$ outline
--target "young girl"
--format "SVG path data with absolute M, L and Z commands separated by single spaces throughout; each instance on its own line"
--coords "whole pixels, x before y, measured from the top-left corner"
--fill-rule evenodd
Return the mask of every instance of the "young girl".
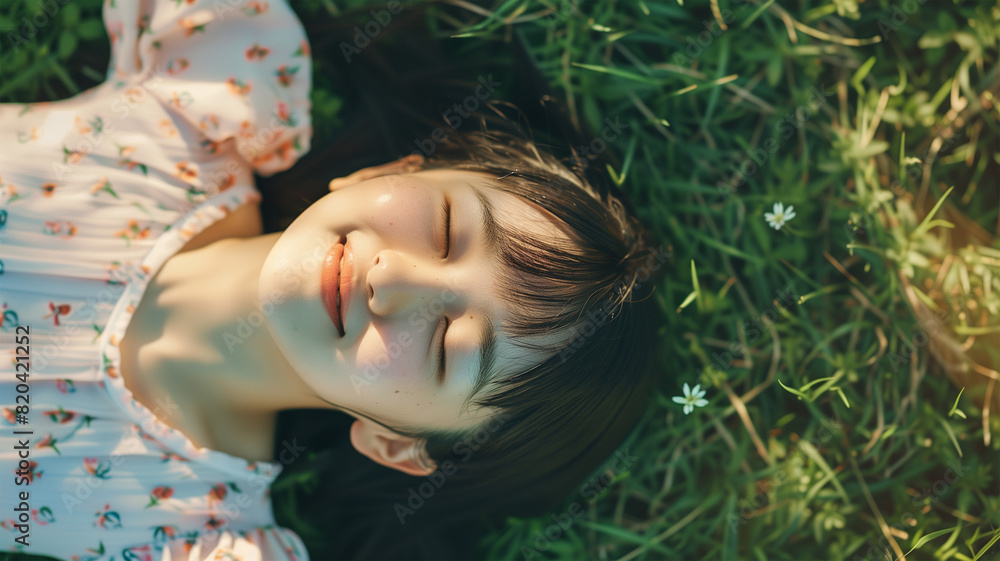
M 430 161 L 415 154 L 330 181 L 330 193 L 307 208 L 284 232 L 263 235 L 253 175 L 287 170 L 309 147 L 309 46 L 294 14 L 282 2 L 167 2 L 106 4 L 104 17 L 113 48 L 108 82 L 66 101 L 0 107 L 3 343 L 11 358 L 0 379 L 3 424 L 0 469 L 4 474 L 1 548 L 68 559 L 308 559 L 298 535 L 275 525 L 268 488 L 281 469 L 307 455 L 294 437 L 275 443 L 278 411 L 325 408 L 350 413 L 352 447 L 377 464 L 413 476 L 420 501 L 404 498 L 392 507 L 402 529 L 415 513 L 448 503 L 456 519 L 476 511 L 518 513 L 546 507 L 565 497 L 616 448 L 635 423 L 651 390 L 652 302 L 645 301 L 666 255 L 649 247 L 644 232 L 620 201 L 524 140 L 500 133 L 453 134 Z M 356 505 L 329 504 L 332 511 Z

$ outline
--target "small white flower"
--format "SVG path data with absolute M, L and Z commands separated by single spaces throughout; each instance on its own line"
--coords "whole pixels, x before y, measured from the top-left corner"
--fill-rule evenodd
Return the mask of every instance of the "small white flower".
M 773 213 L 765 213 L 765 218 L 771 227 L 777 230 L 781 228 L 786 223 L 797 215 L 793 212 L 793 206 L 789 206 L 786 210 L 781 202 L 776 202 L 773 207 Z
M 683 389 L 684 393 L 684 397 L 676 396 L 671 398 L 675 402 L 684 405 L 684 412 L 686 415 L 692 412 L 696 406 L 703 407 L 710 402 L 701 398 L 706 394 L 705 390 L 700 390 L 700 385 L 696 385 L 692 391 L 687 383 L 684 383 Z

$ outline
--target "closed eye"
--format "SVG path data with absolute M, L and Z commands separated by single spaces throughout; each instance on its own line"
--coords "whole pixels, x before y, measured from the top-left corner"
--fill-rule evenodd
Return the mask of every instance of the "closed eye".
M 441 220 L 443 224 L 442 227 L 444 234 L 444 253 L 443 258 L 447 258 L 450 252 L 450 226 L 451 222 L 450 201 L 446 198 L 442 207 Z
M 445 338 L 450 321 L 446 316 L 442 320 L 444 324 L 444 328 L 440 330 L 441 332 L 437 349 L 436 357 L 437 367 L 437 377 L 439 382 L 443 381 L 445 373 L 446 360 L 445 349 Z

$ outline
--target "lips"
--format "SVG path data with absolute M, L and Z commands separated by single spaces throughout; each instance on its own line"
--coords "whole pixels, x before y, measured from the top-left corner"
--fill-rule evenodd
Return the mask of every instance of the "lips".
M 344 327 L 344 310 L 347 299 L 343 289 L 345 282 L 343 277 L 347 276 L 346 283 L 349 287 L 349 276 L 343 274 L 342 267 L 345 254 L 345 239 L 343 237 L 329 249 L 324 260 L 321 272 L 321 296 L 326 310 L 338 333 L 342 338 L 345 334 Z

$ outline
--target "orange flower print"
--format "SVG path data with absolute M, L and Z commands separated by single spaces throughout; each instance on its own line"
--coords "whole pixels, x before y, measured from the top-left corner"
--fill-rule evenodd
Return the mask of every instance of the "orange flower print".
M 64 155 L 64 163 L 67 163 L 71 165 L 74 165 L 79 162 L 86 153 L 79 151 L 72 151 L 65 147 L 63 147 Z
M 251 163 L 256 167 L 257 167 L 273 159 L 275 154 L 274 152 L 269 152 L 264 154 L 263 154 L 252 159 Z
M 197 32 L 204 32 L 207 24 L 202 24 L 198 25 L 192 18 L 183 18 L 179 21 L 179 25 L 184 29 L 186 38 L 192 35 Z
M 241 124 L 241 127 L 237 134 L 240 138 L 245 139 L 253 139 L 254 135 L 253 129 L 249 121 L 244 120 Z
M 61 454 L 61 453 L 56 446 L 58 439 L 54 438 L 51 433 L 49 433 L 36 443 L 35 448 L 41 448 L 50 447 L 57 452 L 55 453 Z
M 154 554 L 154 545 L 148 544 L 133 546 L 126 549 L 122 550 L 123 559 L 127 559 L 131 561 L 155 561 Z
M 119 40 L 123 33 L 123 26 L 122 22 L 118 21 L 114 21 L 109 23 L 108 28 L 108 33 L 111 44 L 113 45 Z
M 10 424 L 12 425 L 16 424 L 16 417 L 13 410 L 8 407 L 3 407 L 0 411 L 0 416 Z
M 43 526 L 55 521 L 55 518 L 50 507 L 44 506 L 39 509 L 32 509 L 31 512 L 32 519 L 39 524 Z
M 241 561 L 244 559 L 232 551 L 233 550 L 217 550 L 213 558 L 213 561 Z
M 60 326 L 59 317 L 70 313 L 71 309 L 70 304 L 63 304 L 56 306 L 51 300 L 48 305 L 50 312 L 43 317 L 46 319 L 52 316 L 55 326 Z
M 188 462 L 187 458 L 181 456 L 175 453 L 171 452 L 166 452 L 161 455 L 161 462 L 166 462 L 172 460 L 182 462 Z
M 80 117 L 76 115 L 74 124 L 79 134 L 84 135 L 92 133 L 97 135 L 102 133 L 104 125 L 103 120 L 100 116 L 97 116 L 86 124 L 90 126 L 84 126 Z
M 111 468 L 111 464 L 108 460 L 103 461 L 95 457 L 86 457 L 83 461 L 84 470 L 88 473 L 100 479 L 108 479 Z
M 144 102 L 147 94 L 142 88 L 136 87 L 130 87 L 123 92 L 123 100 L 130 104 L 138 104 Z
M 67 239 L 76 235 L 78 229 L 72 222 L 65 220 L 60 221 L 45 221 L 43 231 L 46 235 L 55 235 L 60 237 L 60 239 Z
M 95 517 L 94 526 L 104 529 L 116 529 L 122 527 L 120 515 L 115 511 L 110 510 L 110 504 L 106 504 L 103 510 L 95 512 Z
M 204 138 L 199 144 L 208 154 L 215 154 L 218 150 L 220 143 L 212 140 L 208 138 Z
M 310 46 L 306 40 L 302 40 L 298 49 L 293 54 L 293 56 L 301 56 L 306 57 L 310 56 L 311 51 L 310 50 Z
M 219 119 L 217 115 L 213 114 L 206 114 L 202 119 L 198 127 L 203 131 L 212 130 L 217 130 L 219 126 Z
M 172 75 L 176 75 L 182 72 L 189 67 L 189 62 L 187 58 L 180 57 L 168 61 L 165 67 L 167 74 Z
M 176 164 L 177 172 L 173 174 L 186 182 L 190 183 L 198 179 L 198 175 L 197 170 L 190 164 L 186 161 L 183 161 Z
M 250 1 L 245 5 L 243 9 L 243 13 L 248 16 L 254 16 L 262 14 L 267 12 L 269 7 L 267 2 L 255 1 Z
M 56 382 L 56 387 L 59 392 L 66 394 L 71 393 L 75 393 L 76 390 L 73 381 L 69 379 L 57 379 Z
M 271 49 L 266 47 L 261 47 L 258 43 L 254 43 L 254 45 L 249 48 L 245 51 L 245 58 L 249 61 L 259 60 L 263 60 L 270 53 Z
M 275 117 L 284 125 L 290 127 L 296 126 L 296 120 L 290 111 L 288 105 L 284 102 L 279 102 L 275 108 Z
M 92 185 L 90 191 L 92 195 L 96 195 L 102 191 L 106 191 L 115 198 L 120 198 L 117 194 L 113 189 L 111 185 L 106 176 L 102 176 L 99 181 Z
M 19 325 L 18 314 L 13 310 L 8 308 L 6 301 L 2 306 L 2 313 L 0 313 L 0 328 L 2 328 L 5 323 L 8 324 L 8 329 Z M 3 270 L 3 262 L 0 260 L 0 274 Z M 0 210 L 0 217 L 5 215 L 6 211 Z
M 189 106 L 193 102 L 193 98 L 189 92 L 184 91 L 180 92 L 174 91 L 169 99 L 168 104 L 172 105 L 178 108 L 183 108 Z
M 161 119 L 158 125 L 159 131 L 164 137 L 169 138 L 178 135 L 178 131 L 173 125 L 171 121 L 167 119 Z M 173 104 L 173 101 L 169 102 L 169 103 Z
M 230 77 L 226 83 L 230 92 L 236 95 L 246 96 L 252 90 L 252 82 L 245 83 L 239 80 L 234 77 Z
M 217 503 L 224 501 L 230 488 L 236 492 L 240 492 L 237 486 L 233 483 L 226 484 L 224 483 L 218 483 L 212 487 L 208 494 L 207 499 L 208 504 L 210 507 Z
M 225 521 L 218 519 L 211 515 L 205 524 L 206 531 L 213 531 L 218 529 L 225 525 Z
M 173 496 L 174 492 L 173 488 L 168 486 L 156 486 L 150 493 L 150 501 L 145 508 L 149 508 L 158 505 L 160 500 L 165 500 L 170 498 Z
M 137 239 L 141 240 L 147 238 L 150 232 L 150 227 L 140 227 L 138 221 L 134 219 L 130 219 L 127 224 L 127 227 L 115 233 L 113 237 L 120 237 L 126 240 L 127 243 L 130 247 L 130 241 Z
M 107 357 L 107 355 L 102 353 L 103 360 L 105 365 L 105 370 L 110 378 L 118 378 L 117 370 Z
M 19 131 L 17 134 L 19 143 L 23 144 L 32 141 L 37 140 L 41 136 L 40 132 L 36 127 L 32 127 L 29 132 Z
M 128 277 L 126 273 L 122 271 L 120 261 L 112 261 L 107 270 L 108 276 L 106 283 L 116 286 L 127 284 Z
M 290 86 L 293 80 L 294 76 L 300 68 L 297 66 L 290 68 L 285 64 L 282 64 L 275 73 L 275 74 L 280 85 L 284 87 Z
M 159 526 L 154 528 L 153 538 L 154 540 L 154 544 L 163 544 L 167 541 L 174 538 L 179 531 L 178 527 L 173 525 L 167 526 Z
M 227 173 L 225 177 L 222 181 L 218 186 L 219 192 L 222 192 L 232 187 L 235 183 L 235 177 L 232 173 Z
M 40 185 L 44 196 L 51 197 L 57 187 L 57 183 L 47 183 Z
M 10 203 L 20 198 L 17 188 L 12 184 L 4 184 L 0 181 L 0 197 L 7 197 L 7 203 Z
M 36 471 L 38 464 L 37 462 L 29 460 L 27 469 L 22 471 L 24 472 L 19 474 L 20 468 L 14 470 L 17 476 L 22 476 L 26 478 L 30 485 L 36 478 L 40 479 L 43 474 L 43 471 Z
M 65 411 L 61 406 L 56 410 L 43 411 L 43 415 L 49 416 L 51 421 L 63 424 L 68 422 L 75 418 L 76 414 L 73 412 Z
M 138 166 L 145 176 L 148 170 L 146 165 L 135 162 L 131 159 L 131 155 L 134 153 L 135 149 L 133 146 L 123 146 L 115 144 L 119 151 L 119 155 L 120 159 L 118 163 L 119 166 L 125 166 L 129 171 Z

